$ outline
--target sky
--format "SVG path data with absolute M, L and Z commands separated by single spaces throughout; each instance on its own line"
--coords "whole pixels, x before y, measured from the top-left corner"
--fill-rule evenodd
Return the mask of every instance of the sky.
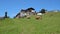
M 0 17 L 3 17 L 6 11 L 8 12 L 8 16 L 12 18 L 18 13 L 19 13 L 21 9 L 26 9 L 30 7 L 34 7 L 32 8 L 36 9 L 34 10 L 38 12 L 39 11 L 43 8 L 47 10 L 60 10 L 60 6 L 59 8 L 60 4 L 60 0 L 0 0 Z

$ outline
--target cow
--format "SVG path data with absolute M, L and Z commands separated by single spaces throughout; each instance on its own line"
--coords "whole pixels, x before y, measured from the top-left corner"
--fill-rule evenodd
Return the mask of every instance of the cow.
M 44 14 L 40 13 L 37 13 L 36 17 L 37 21 L 38 19 L 42 19 L 42 15 Z

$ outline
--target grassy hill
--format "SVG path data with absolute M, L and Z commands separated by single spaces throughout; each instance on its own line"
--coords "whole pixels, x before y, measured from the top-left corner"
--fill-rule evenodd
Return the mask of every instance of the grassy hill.
M 0 20 L 0 34 L 60 34 L 60 12 L 55 13 L 51 13 L 50 11 L 50 13 L 46 13 L 46 14 L 42 16 L 42 19 L 36 20 L 34 15 L 33 17 L 32 15 L 31 19 L 22 18 L 18 19 L 8 19 Z

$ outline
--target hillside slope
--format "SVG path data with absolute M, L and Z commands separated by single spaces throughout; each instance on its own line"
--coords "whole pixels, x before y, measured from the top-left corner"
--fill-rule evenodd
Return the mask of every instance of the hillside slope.
M 0 34 L 60 34 L 60 13 L 47 13 L 41 17 L 43 18 L 39 20 L 36 20 L 34 15 L 33 17 L 32 15 L 31 19 L 22 18 L 18 19 L 8 19 L 0 20 Z

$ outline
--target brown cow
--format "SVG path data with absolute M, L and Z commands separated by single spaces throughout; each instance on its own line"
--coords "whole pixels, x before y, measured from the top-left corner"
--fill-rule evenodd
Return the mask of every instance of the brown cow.
M 42 19 L 42 16 L 36 16 L 36 18 L 37 20 Z

